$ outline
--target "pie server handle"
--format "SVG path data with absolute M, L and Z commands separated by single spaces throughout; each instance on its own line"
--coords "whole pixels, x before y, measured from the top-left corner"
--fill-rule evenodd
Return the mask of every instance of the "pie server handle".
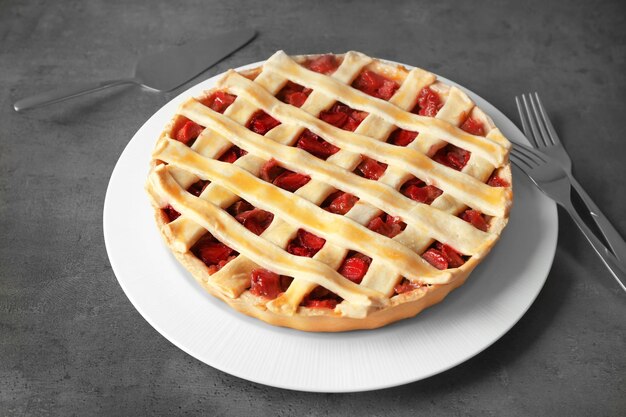
M 115 86 L 132 83 L 133 84 L 140 84 L 140 80 L 136 78 L 129 78 L 125 79 L 113 80 L 108 81 L 87 83 L 63 88 L 46 92 L 32 96 L 16 101 L 13 106 L 16 111 L 20 111 L 33 108 L 47 105 L 62 101 Z

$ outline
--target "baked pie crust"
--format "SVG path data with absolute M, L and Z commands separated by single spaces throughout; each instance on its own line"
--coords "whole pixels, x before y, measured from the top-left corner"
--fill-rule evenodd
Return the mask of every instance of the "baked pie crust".
M 508 155 L 510 144 L 489 118 L 461 90 L 438 81 L 435 75 L 418 68 L 408 69 L 354 52 L 338 55 L 289 56 L 279 50 L 260 67 L 242 72 L 228 71 L 213 89 L 183 103 L 157 141 L 146 186 L 161 234 L 175 256 L 207 291 L 241 312 L 272 324 L 308 331 L 338 331 L 375 328 L 418 314 L 421 310 L 440 301 L 451 291 L 461 285 L 494 245 L 507 222 L 512 200 L 511 173 Z M 323 206 L 335 194 L 345 206 Z M 275 168 L 286 173 L 280 181 L 268 173 Z

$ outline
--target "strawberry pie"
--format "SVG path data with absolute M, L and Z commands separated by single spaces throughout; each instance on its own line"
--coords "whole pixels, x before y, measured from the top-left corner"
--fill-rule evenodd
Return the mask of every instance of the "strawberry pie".
M 434 74 L 418 68 L 410 69 L 356 53 L 290 56 L 279 50 L 258 68 L 239 72 L 230 69 L 212 89 L 183 103 L 156 142 L 146 188 L 155 211 L 157 227 L 174 255 L 208 292 L 241 312 L 274 325 L 309 331 L 327 332 L 376 328 L 417 314 L 425 308 L 442 301 L 449 292 L 463 284 L 473 269 L 486 257 L 506 225 L 512 202 L 511 173 L 508 156 L 510 144 L 490 118 L 462 91 L 439 80 Z

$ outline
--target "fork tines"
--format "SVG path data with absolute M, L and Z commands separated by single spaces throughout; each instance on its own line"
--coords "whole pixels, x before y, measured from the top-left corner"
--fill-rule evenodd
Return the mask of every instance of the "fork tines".
M 542 152 L 537 150 L 517 143 L 513 143 L 510 154 L 511 161 L 515 164 L 521 169 L 525 168 L 519 164 L 521 163 L 530 168 L 548 162 L 550 158 Z
M 535 147 L 543 147 L 552 146 L 561 143 L 548 116 L 537 92 L 521 95 L 521 99 L 517 95 L 515 98 L 523 127 L 524 132 L 532 132 L 532 134 L 527 134 L 528 138 Z

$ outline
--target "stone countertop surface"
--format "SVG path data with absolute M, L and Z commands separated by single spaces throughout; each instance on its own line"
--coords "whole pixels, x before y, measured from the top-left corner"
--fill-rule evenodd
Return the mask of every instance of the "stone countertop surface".
M 202 364 L 167 341 L 142 318 L 123 293 L 109 264 L 102 234 L 102 209 L 108 180 L 117 159 L 133 134 L 157 109 L 189 86 L 227 69 L 266 58 L 279 48 L 294 54 L 353 50 L 426 68 L 470 88 L 517 121 L 514 95 L 539 90 L 574 162 L 575 175 L 622 234 L 626 237 L 626 171 L 623 160 L 626 155 L 626 3 L 615 1 L 509 1 L 460 2 L 284 1 L 262 2 L 223 1 L 28 1 L 6 0 L 0 1 L 0 386 L 0 416 L 80 415 L 211 415 L 216 416 L 281 415 L 472 415 L 525 416 L 532 415 L 605 416 L 626 414 L 626 298 L 567 215 L 559 209 L 559 241 L 552 270 L 540 295 L 524 317 L 499 341 L 469 361 L 436 376 L 396 388 L 354 394 L 318 394 L 277 389 L 242 380 Z M 145 92 L 135 86 L 120 87 L 18 115 L 11 106 L 18 98 L 74 82 L 111 79 L 131 75 L 137 55 L 242 26 L 258 28 L 258 39 L 184 86 L 169 94 Z M 424 359 L 417 355 L 398 359 L 398 363 Z

